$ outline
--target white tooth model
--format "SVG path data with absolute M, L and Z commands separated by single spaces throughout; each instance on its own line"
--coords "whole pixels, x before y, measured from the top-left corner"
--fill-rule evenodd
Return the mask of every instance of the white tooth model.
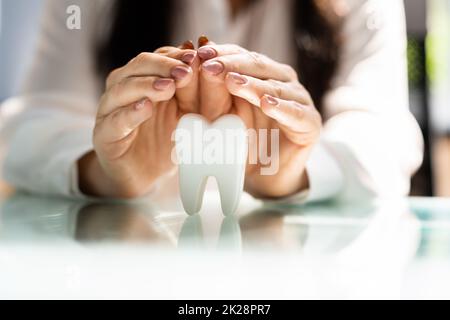
M 201 209 L 206 184 L 208 177 L 216 177 L 220 193 L 222 210 L 225 215 L 233 215 L 237 209 L 243 191 L 245 170 L 247 161 L 248 149 L 247 129 L 242 120 L 237 115 L 227 115 L 223 116 L 211 124 L 202 116 L 195 114 L 187 114 L 180 119 L 175 135 L 177 161 L 179 166 L 179 172 L 180 192 L 183 205 L 186 212 L 192 215 L 198 213 Z

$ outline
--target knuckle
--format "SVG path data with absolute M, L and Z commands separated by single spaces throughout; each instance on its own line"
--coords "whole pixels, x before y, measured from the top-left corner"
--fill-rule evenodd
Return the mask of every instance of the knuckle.
M 303 110 L 303 106 L 299 103 L 296 101 L 292 101 L 292 102 L 291 106 L 292 104 L 293 109 L 296 113 L 296 115 L 301 117 L 302 116 L 304 115 Z
M 120 68 L 116 68 L 118 69 L 115 69 L 109 73 L 106 79 L 106 87 L 110 87 L 114 82 L 118 75 L 121 69 Z
M 288 89 L 301 95 L 302 96 L 304 96 L 304 92 L 306 91 L 302 85 L 297 82 L 290 82 L 285 85 L 289 88 Z
M 283 95 L 283 89 L 280 85 L 276 85 L 274 88 L 276 96 L 276 97 L 281 98 Z
M 291 85 L 293 89 L 302 91 L 306 91 L 305 87 L 299 82 L 297 81 L 292 81 L 294 82 L 290 82 L 290 86 Z
M 263 55 L 253 51 L 249 51 L 251 52 L 247 52 L 247 54 L 256 67 L 263 70 L 267 68 L 267 58 Z
M 313 104 L 313 101 L 311 96 L 307 89 L 300 83 L 297 81 L 293 81 L 295 82 L 290 82 L 288 83 L 289 89 L 293 91 L 298 95 L 301 102 L 308 105 Z
M 301 105 L 294 101 L 290 101 L 285 105 L 285 109 L 288 114 L 293 118 L 291 119 L 300 120 L 303 118 L 304 118 L 305 114 L 304 110 Z
M 132 60 L 132 64 L 134 65 L 138 65 L 149 62 L 150 61 L 153 59 L 153 53 L 143 52 L 139 54 Z
M 241 70 L 242 64 L 239 60 L 222 58 L 217 61 L 221 62 L 224 65 L 226 69 L 231 71 L 235 71 L 239 73 Z
M 165 47 L 161 47 L 154 51 L 155 53 L 163 55 L 166 55 L 173 51 L 173 48 L 168 46 L 163 46 Z
M 174 67 L 182 65 L 182 63 L 181 62 L 177 62 L 169 58 L 163 58 L 160 63 L 165 69 L 169 70 Z
M 277 81 L 271 80 L 269 81 L 272 87 L 273 93 L 275 97 L 280 98 L 283 96 L 284 89 L 285 89 L 283 84 Z
M 297 91 L 298 89 L 302 96 L 302 98 L 304 103 L 310 105 L 314 105 L 314 102 L 312 97 L 310 93 L 303 85 L 299 84 L 297 86 Z
M 297 79 L 298 77 L 296 70 L 291 66 L 289 65 L 284 65 L 286 75 L 287 75 L 289 79 Z
M 240 53 L 244 53 L 248 51 L 243 48 L 235 44 L 230 44 L 229 46 L 231 51 L 233 52 Z

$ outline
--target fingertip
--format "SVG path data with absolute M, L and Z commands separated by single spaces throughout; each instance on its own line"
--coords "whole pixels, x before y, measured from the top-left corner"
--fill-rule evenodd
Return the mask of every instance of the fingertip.
M 193 70 L 190 66 L 184 65 L 181 66 L 177 66 L 172 69 L 171 74 L 170 76 L 174 79 L 175 83 L 174 90 L 177 89 L 183 88 L 189 84 L 193 78 L 194 74 Z
M 210 42 L 207 36 L 205 35 L 201 35 L 198 40 L 198 46 L 199 48 L 204 46 L 208 44 Z
M 221 74 L 225 69 L 224 65 L 221 62 L 217 61 L 213 61 L 209 60 L 202 64 L 202 70 L 206 73 L 213 76 L 217 76 Z
M 194 44 L 192 40 L 188 40 L 186 41 L 178 47 L 181 49 L 190 49 L 194 50 L 195 48 Z
M 199 57 L 203 60 L 209 60 L 214 58 L 218 56 L 218 52 L 213 48 L 210 46 L 205 46 L 198 49 L 198 53 Z
M 191 67 L 184 65 L 180 65 L 176 66 L 171 70 L 170 75 L 175 81 L 182 81 L 187 77 L 193 72 Z
M 182 55 L 181 60 L 183 62 L 189 66 L 191 66 L 197 57 L 197 52 L 192 50 L 189 50 Z

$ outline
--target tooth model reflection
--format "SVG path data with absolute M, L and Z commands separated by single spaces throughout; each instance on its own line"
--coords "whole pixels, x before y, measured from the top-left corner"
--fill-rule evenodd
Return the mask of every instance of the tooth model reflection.
M 233 215 L 221 219 L 212 225 L 206 222 L 206 228 L 217 230 L 217 233 L 208 236 L 204 230 L 202 219 L 206 217 L 195 214 L 187 217 L 183 225 L 178 238 L 178 249 L 192 249 L 203 250 L 214 245 L 211 248 L 224 251 L 240 253 L 242 249 L 242 234 L 238 219 Z
M 180 193 L 185 212 L 192 215 L 197 213 L 201 210 L 206 183 L 208 177 L 215 177 L 219 187 L 222 210 L 225 215 L 231 215 L 236 211 L 243 191 L 244 179 L 248 150 L 247 131 L 245 125 L 237 115 L 226 115 L 211 124 L 201 115 L 189 114 L 181 118 L 175 134 L 176 150 L 179 167 Z

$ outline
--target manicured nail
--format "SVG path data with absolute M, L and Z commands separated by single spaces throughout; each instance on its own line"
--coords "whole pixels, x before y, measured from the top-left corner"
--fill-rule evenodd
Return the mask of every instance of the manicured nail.
M 137 110 L 141 110 L 146 107 L 147 103 L 151 102 L 146 98 L 145 98 L 141 100 L 137 103 L 136 102 L 135 109 Z
M 173 68 L 171 72 L 171 76 L 175 79 L 177 80 L 181 80 L 185 78 L 188 74 L 189 73 L 189 69 L 186 67 L 180 66 L 176 66 L 178 67 Z
M 199 49 L 198 52 L 199 57 L 204 60 L 208 60 L 216 57 L 217 56 L 217 52 L 213 48 L 207 47 L 203 47 Z
M 189 40 L 187 41 L 186 41 L 179 47 L 182 49 L 189 49 L 194 50 L 195 48 L 194 43 L 193 45 L 193 41 Z
M 208 72 L 214 75 L 218 75 L 222 73 L 224 71 L 224 67 L 220 62 L 214 61 L 209 61 L 203 64 L 203 69 Z
M 203 35 L 201 36 L 200 36 L 198 40 L 198 44 L 199 48 L 204 46 L 208 44 L 209 42 L 209 40 L 207 36 Z
M 277 106 L 279 105 L 279 101 L 273 97 L 268 95 L 265 95 L 264 97 L 268 104 L 272 105 L 273 106 Z
M 237 73 L 229 73 L 229 76 L 235 84 L 240 85 L 244 85 L 248 83 L 248 79 L 245 77 Z
M 181 61 L 189 65 L 191 65 L 193 62 L 196 56 L 196 54 L 192 52 L 187 52 L 189 53 L 184 54 L 181 59 Z
M 173 79 L 157 79 L 154 83 L 153 85 L 154 89 L 159 90 L 164 90 L 166 89 L 174 82 Z

